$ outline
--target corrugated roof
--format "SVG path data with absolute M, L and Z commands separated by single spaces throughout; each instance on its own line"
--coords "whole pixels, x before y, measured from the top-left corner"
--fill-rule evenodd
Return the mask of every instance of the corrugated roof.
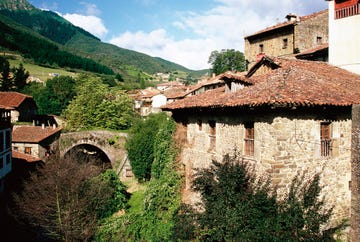
M 276 105 L 292 106 L 319 105 L 347 106 L 360 103 L 360 76 L 342 69 L 323 62 L 309 61 L 280 58 L 273 58 L 274 62 L 278 63 L 280 67 L 271 71 L 268 74 L 253 76 L 249 78 L 254 84 L 236 92 L 230 93 L 224 93 L 217 90 L 210 91 L 183 99 L 164 106 L 164 110 L 169 110 L 205 107 L 209 108 L 222 107 L 253 106 Z
M 61 126 L 54 129 L 53 127 L 47 127 L 43 128 L 40 126 L 25 126 L 15 125 L 14 127 L 13 125 L 12 140 L 13 142 L 30 143 L 38 143 L 47 138 L 61 131 L 62 130 Z

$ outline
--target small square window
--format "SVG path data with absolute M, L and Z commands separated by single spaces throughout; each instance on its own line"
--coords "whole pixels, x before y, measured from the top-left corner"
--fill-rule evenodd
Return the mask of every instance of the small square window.
M 31 147 L 25 147 L 25 154 L 31 154 Z

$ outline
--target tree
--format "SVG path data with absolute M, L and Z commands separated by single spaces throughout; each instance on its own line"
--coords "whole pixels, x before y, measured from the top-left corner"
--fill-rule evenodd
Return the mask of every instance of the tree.
M 24 183 L 24 188 L 21 194 L 14 196 L 17 217 L 40 233 L 44 238 L 66 241 L 86 241 L 91 239 L 97 229 L 99 220 L 111 214 L 120 209 L 125 208 L 128 196 L 123 185 L 121 184 L 116 175 L 114 176 L 113 171 L 108 171 L 102 174 L 100 168 L 89 163 L 78 163 L 77 161 L 66 159 L 68 160 L 53 160 L 48 162 L 36 172 L 32 174 L 29 180 Z
M 255 176 L 254 168 L 235 156 L 226 155 L 221 163 L 214 161 L 209 169 L 199 170 L 194 179 L 193 189 L 200 194 L 202 201 L 197 205 L 203 209 L 192 210 L 184 210 L 181 214 L 190 214 L 180 219 L 177 226 L 179 235 L 186 235 L 181 230 L 185 220 L 192 216 L 197 219 L 192 222 L 193 230 L 187 231 L 187 235 L 197 234 L 197 239 L 212 241 L 331 241 L 332 235 L 336 228 L 326 231 L 322 231 L 321 227 L 327 225 L 333 209 L 326 206 L 324 198 L 320 198 L 321 188 L 319 184 L 320 177 L 318 173 L 311 178 L 304 174 L 296 176 L 293 181 L 288 196 L 280 201 L 268 178 Z M 190 228 L 186 225 L 185 230 Z
M 70 130 L 88 129 L 96 127 L 100 128 L 123 129 L 129 128 L 132 122 L 134 115 L 133 107 L 133 102 L 124 92 L 111 90 L 107 85 L 102 83 L 101 80 L 96 78 L 83 76 L 78 79 L 77 80 L 78 85 L 76 90 L 77 94 L 67 107 L 63 114 L 67 122 L 66 128 Z
M 243 71 L 246 69 L 245 60 L 244 54 L 242 52 L 234 50 L 235 49 L 224 49 L 220 51 L 220 52 L 216 50 L 211 52 L 208 62 L 212 67 L 212 72 L 218 75 L 227 71 Z
M 128 137 L 125 145 L 134 175 L 139 181 L 150 180 L 151 176 L 151 168 L 154 161 L 154 145 L 156 136 L 162 124 L 168 122 L 168 116 L 164 113 L 157 114 L 152 114 L 148 116 L 145 120 L 140 120 L 136 121 L 131 129 L 130 129 Z
M 39 113 L 44 114 L 50 114 L 59 115 L 66 109 L 70 102 L 76 95 L 75 86 L 75 81 L 73 77 L 67 76 L 60 76 L 47 80 L 45 90 L 41 92 L 37 99 L 37 103 L 39 107 Z
M 28 71 L 26 71 L 21 62 L 19 65 L 19 67 L 16 67 L 12 68 L 12 72 L 14 73 L 14 82 L 15 90 L 19 92 L 21 92 L 24 88 L 26 84 L 26 81 L 29 76 L 30 75 Z
M 3 91 L 11 91 L 13 88 L 13 79 L 10 74 L 11 73 L 10 66 L 9 62 L 4 58 L 2 57 L 0 57 L 0 73 L 1 77 L 0 82 L 0 90 Z

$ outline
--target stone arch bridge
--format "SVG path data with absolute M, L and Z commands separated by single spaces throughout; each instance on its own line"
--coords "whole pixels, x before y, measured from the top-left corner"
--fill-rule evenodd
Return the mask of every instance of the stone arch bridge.
M 86 131 L 63 133 L 61 134 L 60 139 L 59 145 L 60 157 L 64 158 L 70 152 L 75 149 L 81 147 L 88 147 L 95 152 L 101 153 L 111 164 L 112 167 L 118 174 L 123 171 L 125 175 L 131 168 L 129 163 L 127 157 L 126 151 L 124 147 L 125 141 L 127 134 L 118 132 L 99 130 L 94 131 Z

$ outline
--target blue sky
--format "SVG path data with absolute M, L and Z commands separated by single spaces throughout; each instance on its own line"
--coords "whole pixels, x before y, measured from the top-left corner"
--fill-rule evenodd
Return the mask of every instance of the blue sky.
M 326 9 L 328 4 L 325 0 L 202 0 L 88 0 L 82 1 L 60 0 L 28 0 L 31 4 L 38 8 L 55 11 L 74 24 L 83 28 L 98 37 L 104 42 L 111 43 L 120 47 L 137 51 L 153 56 L 160 57 L 195 70 L 209 68 L 208 58 L 213 50 L 234 49 L 244 52 L 244 37 L 266 27 L 285 21 L 285 16 L 289 13 L 294 13 L 302 16 Z

